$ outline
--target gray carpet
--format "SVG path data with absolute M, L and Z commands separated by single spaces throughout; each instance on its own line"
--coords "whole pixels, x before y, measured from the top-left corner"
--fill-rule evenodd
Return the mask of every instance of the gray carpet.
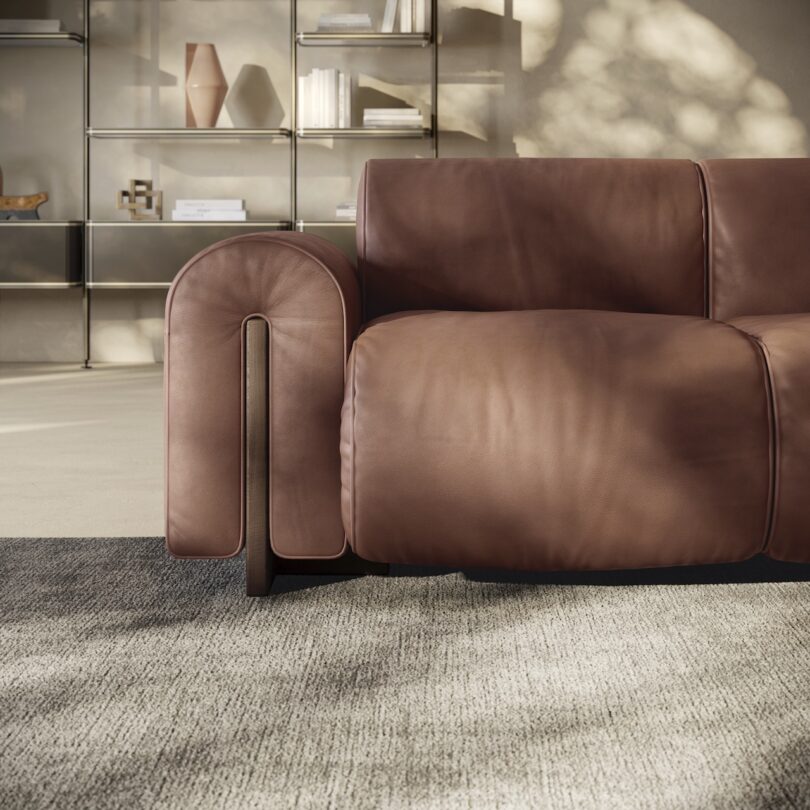
M 3 808 L 222 807 L 363 807 L 744 808 L 810 807 L 810 583 L 773 581 L 696 584 L 548 584 L 547 580 L 490 582 L 455 574 L 328 581 L 317 587 L 292 576 L 279 582 L 279 593 L 265 601 L 244 598 L 240 561 L 184 563 L 167 560 L 160 540 L 0 540 L 0 804 Z

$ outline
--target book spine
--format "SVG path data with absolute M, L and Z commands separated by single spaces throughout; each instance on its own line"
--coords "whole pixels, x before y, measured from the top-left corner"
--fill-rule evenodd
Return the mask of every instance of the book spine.
M 230 210 L 216 211 L 212 210 L 196 212 L 176 209 L 172 212 L 172 221 L 247 221 L 247 211 L 234 211 Z
M 400 33 L 412 33 L 412 0 L 401 0 L 400 15 Z
M 297 106 L 299 126 L 303 127 L 307 126 L 305 113 L 306 109 L 305 95 L 306 93 L 306 76 L 299 76 L 297 84 L 297 97 L 296 102 Z
M 338 121 L 338 125 L 341 129 L 345 127 L 345 84 L 345 75 L 342 71 L 338 71 L 338 103 L 337 107 Z
M 384 33 L 393 33 L 396 18 L 397 6 L 397 0 L 386 0 L 384 15 L 381 30 Z

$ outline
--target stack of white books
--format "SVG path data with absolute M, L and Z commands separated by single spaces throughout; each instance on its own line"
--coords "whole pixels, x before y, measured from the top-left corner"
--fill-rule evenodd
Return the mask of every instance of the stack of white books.
M 0 19 L 0 33 L 23 33 L 38 34 L 59 33 L 65 30 L 61 21 L 57 19 Z
M 336 219 L 343 221 L 356 221 L 357 205 L 355 201 L 350 202 L 344 202 L 339 204 L 336 208 Z
M 247 220 L 247 212 L 244 206 L 244 200 L 229 198 L 231 199 L 191 199 L 177 200 L 171 218 L 175 221 L 235 221 L 239 222 Z
M 430 0 L 386 0 L 386 3 L 381 30 L 384 33 L 393 33 L 397 15 L 397 8 L 399 8 L 399 30 L 403 33 L 422 33 L 427 31 L 430 14 Z
M 309 75 L 298 77 L 298 108 L 300 125 L 304 128 L 349 128 L 351 124 L 351 77 L 336 69 L 321 69 L 315 68 Z
M 421 113 L 417 108 L 368 108 L 363 111 L 363 126 L 370 128 L 400 129 L 405 128 L 420 128 L 424 125 Z
M 357 32 L 370 31 L 372 28 L 372 23 L 371 16 L 367 13 L 325 13 L 320 15 L 317 30 L 321 32 Z

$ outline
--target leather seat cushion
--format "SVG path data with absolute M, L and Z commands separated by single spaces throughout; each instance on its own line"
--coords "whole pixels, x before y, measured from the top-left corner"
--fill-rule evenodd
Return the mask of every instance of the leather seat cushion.
M 773 390 L 776 429 L 775 434 L 775 455 L 776 477 L 774 512 L 770 539 L 766 550 L 774 558 L 794 562 L 810 562 L 810 509 L 807 504 L 810 491 L 810 314 L 753 316 L 735 319 L 731 323 L 759 341 L 767 358 Z
M 343 516 L 350 543 L 362 557 L 385 562 L 542 570 L 625 568 L 738 561 L 761 551 L 766 533 L 770 490 L 770 412 L 764 362 L 755 342 L 731 326 L 694 317 L 573 310 L 482 313 L 454 312 L 402 313 L 371 324 L 357 340 L 350 359 L 341 433 Z

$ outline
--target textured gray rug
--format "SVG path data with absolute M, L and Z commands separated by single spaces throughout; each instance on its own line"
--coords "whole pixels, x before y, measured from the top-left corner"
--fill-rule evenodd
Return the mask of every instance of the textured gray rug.
M 476 581 L 459 574 L 343 580 L 312 587 L 294 577 L 280 582 L 281 592 L 265 601 L 244 598 L 241 563 L 182 563 L 168 560 L 159 540 L 0 540 L 0 807 L 374 807 L 735 808 L 810 807 L 810 584 L 801 581 L 710 584 L 583 585 Z

